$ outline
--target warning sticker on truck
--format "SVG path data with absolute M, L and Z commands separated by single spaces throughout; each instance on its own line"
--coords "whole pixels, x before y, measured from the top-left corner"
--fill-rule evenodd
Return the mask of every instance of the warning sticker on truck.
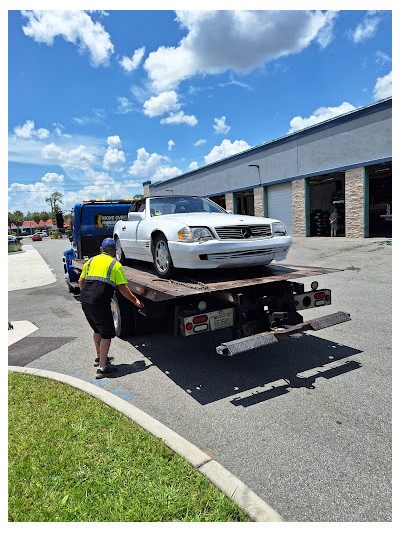
M 97 214 L 94 216 L 95 220 L 95 227 L 97 231 L 106 230 L 112 230 L 117 221 L 122 220 L 127 220 L 127 214 Z

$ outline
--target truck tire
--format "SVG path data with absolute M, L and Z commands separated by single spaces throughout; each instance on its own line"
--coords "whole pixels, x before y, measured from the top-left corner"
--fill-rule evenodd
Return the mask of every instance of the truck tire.
M 122 249 L 121 241 L 117 238 L 119 237 L 115 237 L 116 249 L 116 259 L 123 265 L 127 264 L 126 263 L 126 259 L 124 253 Z
M 117 337 L 126 337 L 133 334 L 135 330 L 135 306 L 118 292 L 116 291 L 113 296 L 111 302 L 111 310 L 113 315 L 115 331 Z
M 170 278 L 174 274 L 175 270 L 169 250 L 167 238 L 162 234 L 160 234 L 155 237 L 153 248 L 153 262 L 155 270 L 157 274 L 160 278 Z

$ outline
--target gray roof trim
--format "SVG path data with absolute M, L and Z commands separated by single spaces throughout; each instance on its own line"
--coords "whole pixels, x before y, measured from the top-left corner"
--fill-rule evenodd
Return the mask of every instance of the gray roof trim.
M 150 189 L 177 181 L 185 179 L 190 176 L 193 176 L 217 167 L 249 156 L 254 155 L 269 149 L 315 133 L 356 119 L 392 107 L 392 98 L 388 98 L 344 114 L 296 132 L 277 139 L 252 148 L 229 157 L 204 166 L 200 168 L 161 182 L 157 182 L 150 185 Z
M 240 192 L 246 190 L 262 186 L 263 187 L 293 181 L 300 179 L 311 178 L 311 177 L 320 176 L 337 172 L 345 171 L 353 168 L 364 167 L 370 166 L 382 163 L 391 162 L 393 157 L 386 157 L 388 158 L 383 158 L 345 166 L 335 168 L 327 169 L 320 171 L 301 175 L 282 179 L 271 182 L 264 182 L 260 184 L 258 183 L 240 188 L 233 189 L 220 192 L 214 194 L 206 195 L 209 197 L 217 196 L 236 192 Z

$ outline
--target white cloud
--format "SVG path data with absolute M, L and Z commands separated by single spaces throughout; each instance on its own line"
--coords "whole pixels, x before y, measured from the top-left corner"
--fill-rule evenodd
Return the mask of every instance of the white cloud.
M 332 29 L 336 13 L 331 11 L 326 12 L 301 10 L 267 11 L 214 10 L 210 11 L 191 10 L 193 11 L 177 11 L 177 20 L 182 28 L 187 31 L 187 35 L 181 40 L 178 47 L 160 47 L 149 55 L 144 64 L 153 88 L 157 92 L 167 91 L 178 86 L 181 81 L 198 74 L 215 74 L 230 70 L 239 73 L 245 73 L 262 66 L 268 61 L 287 55 L 302 52 L 314 39 L 322 46 L 326 46 L 332 37 Z
M 174 125 L 185 124 L 189 126 L 195 126 L 198 122 L 197 118 L 193 115 L 185 115 L 182 110 L 177 113 L 172 113 L 167 117 L 160 120 L 161 125 L 162 124 L 170 124 Z
M 355 109 L 355 107 L 347 102 L 343 102 L 340 106 L 336 107 L 321 107 L 314 111 L 310 117 L 304 118 L 297 116 L 293 118 L 290 122 L 291 129 L 287 133 L 292 133 L 299 130 L 312 126 L 316 124 L 351 111 Z
M 120 64 L 125 71 L 129 73 L 137 69 L 140 63 L 141 62 L 145 52 L 145 47 L 144 47 L 137 49 L 134 53 L 131 58 L 124 56 L 120 62 Z
M 375 53 L 375 55 L 377 64 L 382 66 L 389 62 L 393 61 L 392 60 L 387 54 L 379 50 Z
M 366 40 L 374 36 L 375 32 L 376 34 L 377 27 L 380 21 L 380 15 L 375 11 L 369 11 L 365 16 L 362 22 L 358 24 L 356 28 L 352 34 L 352 38 L 355 43 L 358 43 Z
M 156 153 L 150 154 L 143 147 L 137 150 L 137 158 L 129 170 L 129 174 L 147 179 L 156 180 L 156 181 L 170 178 L 182 173 L 182 171 L 176 167 L 171 167 L 167 165 L 169 158 Z
M 190 163 L 189 167 L 189 171 L 196 170 L 198 167 L 198 163 L 195 161 L 194 161 Z
M 246 141 L 241 140 L 237 140 L 232 143 L 229 139 L 224 139 L 220 145 L 213 148 L 208 155 L 204 156 L 206 164 L 212 163 L 236 154 L 251 148 Z
M 58 146 L 53 143 L 45 146 L 42 151 L 42 156 L 46 159 L 58 162 L 61 166 L 73 169 L 74 170 L 89 170 L 95 161 L 95 157 L 86 150 L 85 146 L 81 145 L 77 148 L 73 149 L 68 152 L 64 151 Z
M 64 128 L 65 129 L 63 125 L 58 123 L 53 123 L 54 129 L 54 133 L 58 136 L 60 137 L 71 138 L 71 136 L 72 135 L 63 133 Z
M 157 96 L 153 96 L 144 103 L 143 112 L 150 117 L 160 116 L 166 113 L 170 113 L 168 117 L 161 119 L 160 124 L 172 124 L 176 125 L 181 124 L 186 124 L 190 126 L 193 126 L 197 124 L 197 118 L 193 115 L 185 115 L 183 111 L 179 111 L 181 105 L 178 101 L 178 97 L 175 91 L 166 91 L 161 93 Z
M 232 127 L 228 126 L 225 122 L 227 117 L 223 116 L 219 118 L 214 118 L 215 125 L 214 123 L 213 127 L 214 131 L 217 134 L 227 134 L 231 128 Z
M 168 150 L 171 151 L 173 146 L 175 145 L 175 144 L 173 140 L 169 140 L 168 143 Z
M 103 167 L 105 170 L 118 172 L 123 171 L 124 167 L 125 159 L 125 155 L 123 151 L 117 149 L 113 149 L 109 147 L 106 152 L 104 156 L 103 163 Z
M 92 114 L 91 116 L 75 117 L 72 120 L 79 125 L 82 126 L 89 124 L 95 124 L 102 123 L 104 120 L 106 115 L 104 110 L 102 109 L 93 109 L 91 110 Z
M 177 100 L 177 95 L 175 91 L 171 91 L 167 92 L 161 92 L 158 96 L 154 96 L 149 99 L 144 103 L 143 110 L 146 115 L 150 117 L 160 116 L 161 115 L 179 110 L 180 105 Z
M 40 180 L 30 184 L 15 182 L 9 186 L 8 190 L 10 197 L 10 205 L 12 205 L 14 201 L 19 207 L 24 206 L 23 209 L 29 209 L 39 211 L 44 210 L 48 210 L 49 205 L 46 203 L 45 199 L 50 196 L 53 192 L 57 191 L 63 193 L 64 189 L 64 176 L 56 173 L 46 173 Z M 31 208 L 28 206 L 34 206 Z
M 72 10 L 65 11 L 61 10 L 43 11 L 33 10 L 31 11 L 21 11 L 22 15 L 28 19 L 27 25 L 22 28 L 24 33 L 39 43 L 44 43 L 50 46 L 53 44 L 55 37 L 60 36 L 69 42 L 77 45 L 81 51 L 89 51 L 92 65 L 96 67 L 100 65 L 107 65 L 114 48 L 109 35 L 104 28 L 99 22 L 94 22 L 90 16 L 84 11 Z
M 392 71 L 384 77 L 378 77 L 375 85 L 373 93 L 376 100 L 380 100 L 392 96 Z
M 205 144 L 207 142 L 206 139 L 200 139 L 194 143 L 194 146 L 199 146 Z
M 65 207 L 72 206 L 83 199 L 92 198 L 127 198 L 132 197 L 138 192 L 137 188 L 142 187 L 140 183 L 131 180 L 117 181 L 104 172 L 92 172 L 90 178 L 90 184 L 87 185 L 80 188 L 76 191 L 70 191 L 66 193 L 63 198 Z
M 14 128 L 14 132 L 17 137 L 28 138 L 39 137 L 37 138 L 43 139 L 48 137 L 50 133 L 48 129 L 42 128 L 37 129 L 39 130 L 35 130 L 34 125 L 35 125 L 33 120 L 28 120 L 21 126 L 17 126 Z
M 118 97 L 117 100 L 118 106 L 117 110 L 117 114 L 125 114 L 129 113 L 133 111 L 133 105 L 129 100 L 128 98 L 124 97 Z
M 113 136 L 109 136 L 107 139 L 107 144 L 112 148 L 120 148 L 121 146 L 121 141 L 119 136 L 117 135 Z

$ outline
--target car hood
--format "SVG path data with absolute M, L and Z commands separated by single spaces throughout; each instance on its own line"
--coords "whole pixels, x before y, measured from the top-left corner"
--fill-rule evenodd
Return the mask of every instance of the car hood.
M 274 222 L 278 222 L 278 220 L 264 217 L 257 217 L 246 215 L 242 215 L 210 213 L 184 213 L 180 214 L 163 215 L 159 217 L 153 217 L 160 220 L 163 219 L 181 224 L 184 226 L 208 226 L 212 227 L 242 225 L 256 225 L 263 224 L 263 225 Z

